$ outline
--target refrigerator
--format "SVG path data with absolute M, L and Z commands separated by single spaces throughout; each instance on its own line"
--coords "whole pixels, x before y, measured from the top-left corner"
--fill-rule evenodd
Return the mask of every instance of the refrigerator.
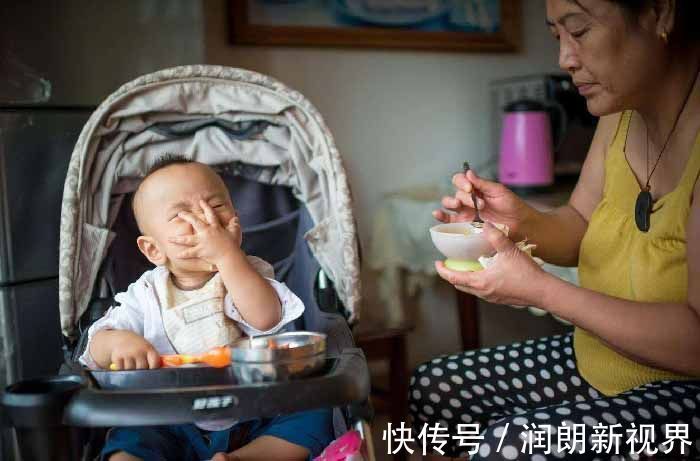
M 64 181 L 72 150 L 82 129 L 93 109 L 88 107 L 0 107 L 0 383 L 3 387 L 18 380 L 56 373 L 62 361 L 62 338 L 59 325 L 58 284 L 59 224 Z
M 58 303 L 58 263 L 60 214 L 64 181 L 73 148 L 83 127 L 94 109 L 89 107 L 42 107 L 0 106 L 0 390 L 18 380 L 57 373 L 63 358 Z M 0 424 L 0 459 L 18 460 L 11 431 Z

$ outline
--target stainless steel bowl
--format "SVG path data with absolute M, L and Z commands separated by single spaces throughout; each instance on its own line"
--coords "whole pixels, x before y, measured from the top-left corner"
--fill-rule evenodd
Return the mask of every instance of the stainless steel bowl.
M 303 331 L 292 332 L 241 339 L 231 344 L 231 365 L 236 378 L 242 383 L 253 383 L 279 381 L 285 381 L 310 375 L 324 366 L 326 357 L 326 334 Z

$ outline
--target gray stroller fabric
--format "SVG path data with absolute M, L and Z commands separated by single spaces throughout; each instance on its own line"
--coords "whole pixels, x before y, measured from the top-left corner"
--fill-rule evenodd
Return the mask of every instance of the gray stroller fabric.
M 129 196 L 151 164 L 165 153 L 177 153 L 217 168 L 220 172 L 249 178 L 265 184 L 288 186 L 311 220 L 303 239 L 314 259 L 333 282 L 351 323 L 359 318 L 360 286 L 358 245 L 350 192 L 342 163 L 331 134 L 316 109 L 301 95 L 269 77 L 245 70 L 214 66 L 186 66 L 161 71 L 141 77 L 123 86 L 105 100 L 93 114 L 83 130 L 72 155 L 64 190 L 61 219 L 59 277 L 59 302 L 63 335 L 75 337 L 77 322 L 95 293 L 108 283 L 100 269 L 116 235 L 112 228 Z

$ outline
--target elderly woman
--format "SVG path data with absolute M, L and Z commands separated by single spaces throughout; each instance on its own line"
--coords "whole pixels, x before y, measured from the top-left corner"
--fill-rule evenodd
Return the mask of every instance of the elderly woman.
M 618 439 L 619 453 L 664 452 L 672 446 L 674 459 L 700 456 L 700 274 L 700 40 L 696 23 L 700 18 L 700 0 L 547 0 L 547 24 L 560 45 L 559 64 L 572 76 L 591 113 L 601 118 L 578 183 L 567 205 L 547 214 L 535 211 L 505 187 L 470 173 L 454 176 L 455 196 L 443 198 L 443 206 L 457 213 L 434 212 L 441 222 L 472 220 L 470 192 L 475 189 L 482 218 L 510 226 L 512 240 L 527 238 L 537 245 L 537 255 L 557 265 L 579 265 L 580 288 L 549 275 L 492 225 L 485 232 L 498 253 L 494 264 L 481 272 L 453 272 L 437 262 L 438 273 L 458 289 L 495 303 L 538 306 L 576 325 L 572 334 L 442 357 L 419 366 L 411 380 L 410 405 L 415 431 L 440 424 L 450 437 L 440 450 L 448 457 L 465 456 L 470 446 L 458 443 L 469 427 L 458 424 L 479 423 L 483 439 L 471 459 L 609 459 Z M 603 425 L 613 449 L 607 453 L 591 439 L 596 425 Z M 576 430 L 585 432 L 580 444 L 574 443 Z

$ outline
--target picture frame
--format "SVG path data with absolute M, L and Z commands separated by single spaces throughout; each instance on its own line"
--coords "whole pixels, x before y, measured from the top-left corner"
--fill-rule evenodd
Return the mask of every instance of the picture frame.
M 230 42 L 235 45 L 336 47 L 401 49 L 470 52 L 517 52 L 521 45 L 521 0 L 229 0 Z

